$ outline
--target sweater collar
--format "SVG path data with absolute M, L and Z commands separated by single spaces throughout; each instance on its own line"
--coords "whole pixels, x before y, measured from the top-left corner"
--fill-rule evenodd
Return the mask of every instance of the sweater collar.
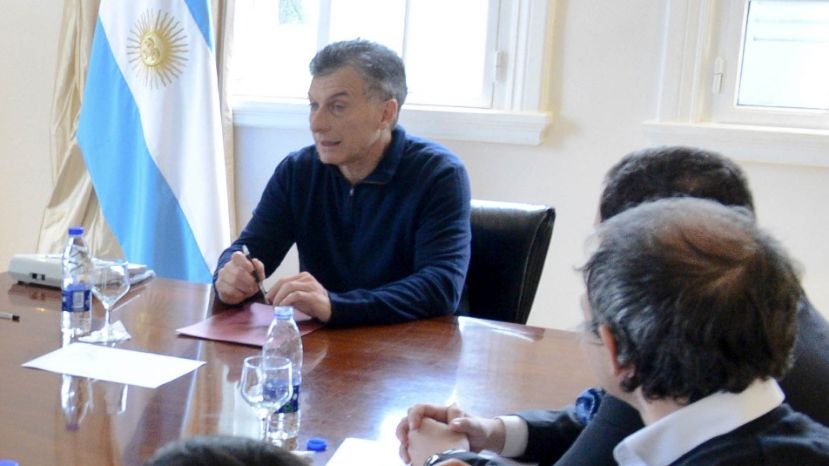
M 392 139 L 383 157 L 375 168 L 361 183 L 380 184 L 385 184 L 389 182 L 397 171 L 403 152 L 405 144 L 406 136 L 405 130 L 399 125 L 395 125 L 392 134 Z

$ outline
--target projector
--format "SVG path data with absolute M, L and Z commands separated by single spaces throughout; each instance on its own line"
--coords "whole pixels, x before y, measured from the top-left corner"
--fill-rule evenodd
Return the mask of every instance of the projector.
M 49 287 L 60 288 L 62 284 L 62 273 L 61 254 L 17 254 L 12 257 L 9 267 L 9 275 L 20 283 L 43 285 Z M 154 272 L 145 265 L 129 263 L 128 267 L 131 285 L 134 285 L 150 277 L 154 276 Z

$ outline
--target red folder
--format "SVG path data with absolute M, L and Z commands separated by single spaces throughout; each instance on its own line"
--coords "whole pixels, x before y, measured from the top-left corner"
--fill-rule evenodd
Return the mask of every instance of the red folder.
M 179 334 L 200 338 L 261 347 L 265 341 L 268 328 L 273 318 L 273 306 L 257 303 L 252 303 L 236 309 L 228 310 L 192 325 L 180 328 L 176 330 Z M 323 326 L 322 323 L 299 311 L 294 310 L 294 318 L 303 336 Z

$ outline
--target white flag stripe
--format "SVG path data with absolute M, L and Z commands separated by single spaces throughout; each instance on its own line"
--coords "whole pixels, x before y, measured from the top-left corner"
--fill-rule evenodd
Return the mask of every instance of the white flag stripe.
M 220 122 L 216 110 L 218 103 L 216 73 L 205 72 L 206 66 L 215 71 L 215 60 L 189 10 L 182 0 L 157 0 L 138 2 L 102 2 L 99 15 L 117 63 L 138 107 L 147 146 L 160 171 L 178 200 L 208 265 L 215 265 L 220 253 L 230 240 L 226 192 L 217 186 L 224 186 L 225 169 L 221 155 L 222 147 Z M 150 87 L 129 61 L 128 50 L 130 37 L 141 19 L 148 11 L 164 12 L 173 16 L 179 23 L 186 37 L 186 64 L 178 69 L 182 73 L 166 86 Z

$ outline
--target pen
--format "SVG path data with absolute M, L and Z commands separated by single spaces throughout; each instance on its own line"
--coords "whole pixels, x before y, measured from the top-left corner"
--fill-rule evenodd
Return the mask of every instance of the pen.
M 260 296 L 262 300 L 265 304 L 269 304 L 266 296 L 266 292 L 261 281 L 259 279 L 254 269 L 253 275 L 256 281 L 261 296 Z M 253 264 L 253 258 L 249 250 L 246 245 L 242 245 L 242 251 L 246 258 Z
M 7 312 L 0 312 L 0 319 L 4 319 L 13 321 L 17 322 L 21 320 L 19 315 Z

